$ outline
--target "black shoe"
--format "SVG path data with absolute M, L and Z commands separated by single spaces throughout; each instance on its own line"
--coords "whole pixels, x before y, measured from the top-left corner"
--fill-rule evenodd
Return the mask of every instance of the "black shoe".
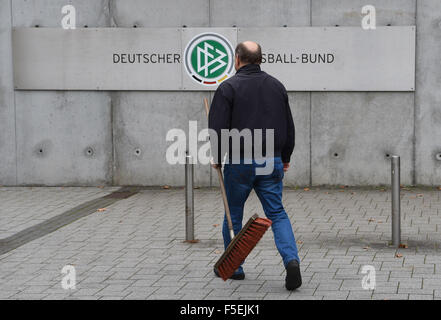
M 286 267 L 286 273 L 287 273 L 285 282 L 285 286 L 287 290 L 294 290 L 300 287 L 302 283 L 302 282 L 299 263 L 298 261 L 294 259 L 289 262 Z
M 228 279 L 237 280 L 244 280 L 245 278 L 245 273 L 240 273 L 238 274 L 234 274 Z M 221 277 L 220 276 L 218 272 L 217 269 L 214 269 L 214 272 L 217 277 Z

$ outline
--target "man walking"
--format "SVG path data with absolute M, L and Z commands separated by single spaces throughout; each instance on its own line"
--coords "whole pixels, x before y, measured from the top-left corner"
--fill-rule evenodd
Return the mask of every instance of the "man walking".
M 289 290 L 294 290 L 301 286 L 300 261 L 294 235 L 291 224 L 282 204 L 283 178 L 284 174 L 289 168 L 290 158 L 294 148 L 295 130 L 286 90 L 280 82 L 260 69 L 262 59 L 261 46 L 251 41 L 246 41 L 237 45 L 235 52 L 235 64 L 236 74 L 222 83 L 216 91 L 211 106 L 209 114 L 209 128 L 217 133 L 218 141 L 221 141 L 222 131 L 235 129 L 239 131 L 260 129 L 264 132 L 268 130 L 274 130 L 274 141 L 267 141 L 263 138 L 258 140 L 252 135 L 252 155 L 247 154 L 246 150 L 250 150 L 249 146 L 244 146 L 246 139 L 241 140 L 240 149 L 234 148 L 229 141 L 227 162 L 224 167 L 224 177 L 227 196 L 235 235 L 241 230 L 244 205 L 252 189 L 254 189 L 263 207 L 265 214 L 272 222 L 272 228 L 277 249 L 282 257 L 286 272 L 285 286 Z M 223 157 L 221 143 L 212 148 L 213 156 L 213 167 L 221 166 Z M 273 146 L 273 156 L 264 156 L 264 163 L 255 157 L 255 150 L 260 148 L 267 155 Z M 223 227 L 223 234 L 225 249 L 231 241 L 225 217 Z M 245 279 L 245 274 L 241 265 L 231 278 L 237 280 Z M 259 170 L 268 165 L 273 167 L 272 173 L 262 174 Z M 232 161 L 236 156 L 241 160 L 237 164 Z M 240 151 L 240 155 L 233 154 Z

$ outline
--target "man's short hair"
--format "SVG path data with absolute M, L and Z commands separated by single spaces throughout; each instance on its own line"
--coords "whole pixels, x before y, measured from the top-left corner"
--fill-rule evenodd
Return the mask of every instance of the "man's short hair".
M 262 61 L 262 55 L 261 48 L 259 44 L 257 44 L 257 50 L 252 51 L 250 50 L 241 42 L 236 46 L 235 53 L 239 58 L 239 59 L 242 63 L 253 64 L 260 64 Z

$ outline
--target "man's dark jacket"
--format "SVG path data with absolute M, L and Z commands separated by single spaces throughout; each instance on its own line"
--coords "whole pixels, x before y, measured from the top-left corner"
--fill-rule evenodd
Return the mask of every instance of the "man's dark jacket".
M 257 129 L 263 129 L 263 153 L 265 153 L 265 129 L 274 129 L 274 157 L 281 157 L 284 163 L 290 162 L 290 158 L 295 144 L 295 129 L 286 90 L 281 82 L 260 69 L 258 64 L 249 64 L 240 68 L 233 77 L 226 80 L 219 86 L 214 95 L 209 114 L 209 128 L 215 130 L 219 141 L 217 150 L 212 149 L 214 163 L 222 163 L 223 156 L 221 152 L 221 129 L 236 129 L 240 130 L 249 129 L 253 132 Z M 243 157 L 243 145 L 241 145 L 241 160 Z M 231 162 L 231 144 L 229 150 Z M 255 143 L 253 134 L 253 148 Z

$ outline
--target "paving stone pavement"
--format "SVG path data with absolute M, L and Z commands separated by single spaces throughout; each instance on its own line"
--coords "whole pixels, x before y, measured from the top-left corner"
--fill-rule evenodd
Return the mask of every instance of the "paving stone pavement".
M 96 212 L 0 256 L 0 299 L 295 299 L 441 299 L 441 191 L 434 189 L 402 189 L 402 241 L 408 248 L 395 249 L 389 246 L 390 232 L 390 194 L 388 190 L 339 188 L 284 189 L 285 208 L 291 219 L 299 249 L 303 281 L 302 288 L 290 293 L 284 289 L 285 270 L 274 244 L 272 232 L 267 232 L 245 262 L 246 279 L 242 281 L 223 281 L 213 275 L 212 267 L 223 251 L 221 235 L 222 215 L 222 202 L 218 189 L 195 189 L 195 234 L 200 243 L 192 244 L 184 243 L 184 189 L 161 189 L 150 188 L 126 199 L 121 199 L 100 212 Z M 115 187 L 93 188 L 12 188 L 0 187 L 0 239 L 7 237 L 92 199 L 101 197 L 119 189 Z M 62 268 L 67 265 L 75 266 L 77 288 L 66 290 L 61 287 L 63 277 Z M 364 265 L 375 267 L 376 286 L 374 290 L 364 290 L 362 285 Z M 253 192 L 245 207 L 245 220 L 254 213 L 264 215 L 256 196 Z

